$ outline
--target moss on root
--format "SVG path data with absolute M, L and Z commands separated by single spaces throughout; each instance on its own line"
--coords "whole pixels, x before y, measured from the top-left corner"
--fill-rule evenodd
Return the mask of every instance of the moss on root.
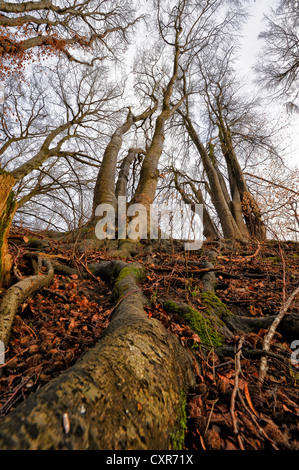
M 135 266 L 130 266 L 122 268 L 114 283 L 113 294 L 114 297 L 120 299 L 122 298 L 125 291 L 131 287 L 136 282 L 141 282 L 145 280 L 146 275 L 143 268 L 139 268 Z
M 187 305 L 181 306 L 172 301 L 167 301 L 162 304 L 166 310 L 171 312 L 176 313 L 183 317 L 186 322 L 191 329 L 198 335 L 202 342 L 209 345 L 213 347 L 217 347 L 222 345 L 223 341 L 222 335 L 218 331 L 217 327 L 222 326 L 222 321 L 215 318 L 207 312 L 207 316 L 205 316 L 201 313 L 195 309 Z
M 186 410 L 187 404 L 187 400 L 185 392 L 181 389 L 180 397 L 180 401 L 177 416 L 177 422 L 178 428 L 175 432 L 171 433 L 170 437 L 172 442 L 172 449 L 177 450 L 182 450 L 184 445 L 185 439 L 185 433 L 187 429 L 187 415 Z
M 210 313 L 212 311 L 216 314 L 218 318 L 222 320 L 227 317 L 233 315 L 233 314 L 227 307 L 219 298 L 219 297 L 212 292 L 210 291 L 206 291 L 201 294 L 201 298 L 203 302 L 204 306 L 208 306 L 207 312 Z

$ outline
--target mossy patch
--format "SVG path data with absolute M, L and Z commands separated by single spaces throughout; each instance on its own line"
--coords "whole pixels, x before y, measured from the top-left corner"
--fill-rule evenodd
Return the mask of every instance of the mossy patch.
M 139 268 L 135 266 L 129 266 L 123 268 L 120 272 L 115 281 L 113 291 L 113 296 L 119 299 L 123 297 L 125 291 L 133 287 L 136 282 L 140 282 L 144 281 L 146 276 L 145 272 L 143 268 Z
M 222 326 L 222 321 L 215 318 L 207 312 L 205 312 L 205 316 L 201 313 L 195 309 L 187 305 L 181 306 L 172 301 L 167 301 L 162 304 L 166 310 L 171 312 L 176 313 L 183 317 L 187 324 L 199 337 L 203 343 L 215 347 L 221 346 L 223 340 L 222 335 L 218 331 L 218 327 Z
M 175 450 L 182 450 L 185 440 L 185 433 L 187 429 L 187 415 L 186 411 L 187 401 L 185 392 L 181 389 L 180 395 L 180 399 L 178 411 L 177 416 L 177 428 L 174 432 L 170 434 L 170 436 L 172 443 L 172 448 Z
M 206 291 L 201 294 L 202 302 L 203 300 L 203 305 L 208 307 L 207 312 L 210 313 L 213 311 L 217 316 L 219 319 L 223 319 L 229 316 L 232 316 L 233 314 L 227 307 L 219 298 L 219 297 L 212 292 L 210 291 Z

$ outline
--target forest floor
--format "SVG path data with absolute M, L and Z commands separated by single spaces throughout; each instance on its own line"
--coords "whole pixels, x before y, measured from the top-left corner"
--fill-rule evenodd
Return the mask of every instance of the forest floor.
M 187 425 L 184 449 L 195 451 L 209 449 L 242 449 L 255 450 L 278 449 L 299 450 L 299 372 L 291 361 L 291 341 L 299 338 L 286 339 L 276 332 L 272 341 L 268 363 L 269 368 L 262 391 L 258 392 L 257 384 L 261 355 L 253 352 L 262 350 L 266 330 L 245 335 L 243 349 L 240 353 L 240 371 L 234 356 L 219 356 L 210 344 L 204 344 L 179 315 L 166 312 L 160 299 L 187 303 L 198 310 L 207 308 L 202 303 L 200 292 L 202 288 L 198 265 L 200 259 L 204 257 L 204 251 L 179 251 L 171 243 L 166 251 L 158 250 L 153 254 L 141 254 L 133 260 L 144 264 L 147 272 L 147 281 L 140 286 L 150 302 L 146 310 L 148 316 L 156 318 L 170 331 L 177 336 L 183 346 L 193 352 L 199 363 L 197 386 L 187 398 L 186 411 Z M 4 364 L 0 368 L 0 419 L 8 414 L 30 395 L 70 366 L 100 339 L 102 331 L 108 326 L 110 315 L 115 307 L 110 286 L 91 274 L 87 265 L 110 259 L 109 252 L 88 250 L 81 252 L 74 248 L 67 251 L 64 245 L 53 239 L 45 252 L 48 257 L 75 268 L 89 277 L 85 278 L 79 274 L 67 275 L 55 274 L 53 282 L 23 304 L 19 310 L 14 322 Z M 285 299 L 295 288 L 299 278 L 299 257 L 298 242 L 269 242 L 258 246 L 254 244 L 238 251 L 211 247 L 218 253 L 214 264 L 217 278 L 216 294 L 234 314 L 254 317 L 277 315 Z M 31 242 L 33 234 L 24 229 L 14 231 L 10 243 L 10 248 L 14 256 L 19 278 L 32 275 L 25 254 L 37 250 Z M 294 300 L 290 312 L 299 313 L 299 304 Z M 235 337 L 231 343 L 236 349 L 239 338 Z M 34 234 L 35 240 L 42 239 L 42 234 Z M 0 300 L 4 293 L 4 289 L 0 294 Z

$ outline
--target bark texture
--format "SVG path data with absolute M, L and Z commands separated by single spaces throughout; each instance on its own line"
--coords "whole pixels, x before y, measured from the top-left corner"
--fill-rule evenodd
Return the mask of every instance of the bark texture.
M 16 204 L 14 200 L 14 195 L 12 190 L 14 183 L 14 178 L 10 173 L 2 172 L 0 174 L 0 284 L 8 284 L 10 279 L 10 272 L 12 265 L 12 258 L 8 250 L 8 236 L 11 224 L 16 208 Z
M 217 170 L 214 165 L 211 157 L 201 141 L 193 125 L 189 116 L 182 113 L 183 112 L 178 111 L 182 117 L 186 128 L 191 139 L 200 155 L 203 165 L 206 174 L 211 188 L 211 199 L 220 221 L 224 237 L 228 239 L 244 239 L 244 235 L 242 234 L 232 213 L 227 200 L 226 194 L 223 190 L 223 186 L 222 182 L 219 178 Z
M 142 279 L 143 273 L 140 267 L 112 261 L 92 268 L 94 273 L 108 280 L 114 279 L 114 295 L 118 301 L 109 326 L 96 346 L 90 350 L 71 368 L 52 381 L 7 416 L 0 424 L 0 449 L 29 449 L 54 450 L 65 449 L 122 450 L 173 449 L 182 434 L 178 418 L 182 404 L 181 396 L 195 383 L 191 357 L 174 336 L 167 332 L 158 321 L 148 318 L 143 309 L 143 296 L 136 283 L 136 279 Z

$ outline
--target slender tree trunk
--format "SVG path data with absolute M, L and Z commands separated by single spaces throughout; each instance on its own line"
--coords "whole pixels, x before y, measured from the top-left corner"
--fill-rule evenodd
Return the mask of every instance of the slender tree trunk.
M 219 135 L 222 151 L 226 161 L 228 169 L 231 185 L 231 189 L 235 195 L 233 197 L 235 205 L 240 204 L 243 215 L 246 223 L 247 229 L 250 235 L 255 237 L 260 240 L 266 240 L 266 229 L 261 216 L 260 210 L 257 203 L 249 191 L 244 175 L 238 160 L 234 149 L 230 130 L 226 127 L 221 115 L 221 109 L 218 123 Z M 238 216 L 240 219 L 240 209 L 235 207 L 236 212 L 238 212 Z M 236 194 L 238 191 L 239 195 Z
M 150 206 L 153 202 L 155 195 L 159 176 L 158 165 L 163 149 L 165 134 L 165 125 L 168 119 L 179 109 L 185 98 L 184 96 L 174 105 L 171 104 L 171 100 L 175 84 L 178 78 L 179 66 L 179 60 L 181 52 L 179 43 L 179 39 L 182 29 L 179 25 L 180 19 L 176 25 L 175 50 L 173 64 L 173 73 L 164 92 L 163 97 L 162 110 L 156 120 L 154 134 L 148 151 L 144 159 L 141 170 L 139 182 L 131 203 L 140 203 L 147 209 L 148 222 L 150 222 Z
M 151 145 L 144 159 L 141 170 L 139 182 L 132 202 L 135 203 L 140 203 L 144 205 L 149 213 L 149 207 L 152 203 L 154 199 L 158 181 L 159 174 L 158 169 L 158 163 L 162 153 L 164 141 L 165 124 L 167 117 L 166 112 L 162 112 L 157 118 L 155 128 L 155 130 Z
M 124 159 L 121 165 L 116 186 L 116 198 L 121 197 L 127 197 L 127 191 L 128 179 L 131 165 L 134 161 L 135 160 L 137 155 L 144 155 L 145 153 L 143 149 L 137 148 L 130 148 L 127 155 Z
M 196 191 L 192 188 L 195 195 L 197 199 L 197 204 L 202 204 L 203 208 L 203 234 L 206 238 L 215 239 L 219 238 L 219 234 L 217 229 L 210 216 L 203 198 L 203 196 L 201 191 L 199 187 Z M 183 202 L 189 205 L 192 211 L 195 212 L 195 202 L 189 198 L 187 194 L 179 183 L 178 176 L 176 172 L 174 172 L 174 180 L 175 186 L 177 190 L 181 195 Z
M 212 202 L 215 208 L 220 221 L 223 232 L 224 238 L 231 239 L 244 239 L 234 219 L 222 188 L 217 172 L 207 151 L 200 140 L 196 131 L 189 117 L 181 113 L 180 113 L 184 120 L 185 125 L 190 137 L 197 149 L 201 157 L 206 174 L 208 178 L 211 189 L 211 196 Z
M 13 217 L 16 210 L 16 202 L 14 199 L 14 194 L 12 190 L 15 182 L 14 177 L 9 173 L 8 173 L 1 170 L 0 177 L 0 284 L 8 284 L 10 279 L 10 272 L 12 265 L 12 258 L 8 250 L 8 237 Z
M 250 236 L 248 229 L 246 226 L 243 216 L 243 211 L 241 198 L 237 183 L 234 174 L 232 167 L 229 160 L 227 162 L 227 166 L 230 186 L 231 196 L 231 206 L 233 215 L 241 233 L 246 237 Z

